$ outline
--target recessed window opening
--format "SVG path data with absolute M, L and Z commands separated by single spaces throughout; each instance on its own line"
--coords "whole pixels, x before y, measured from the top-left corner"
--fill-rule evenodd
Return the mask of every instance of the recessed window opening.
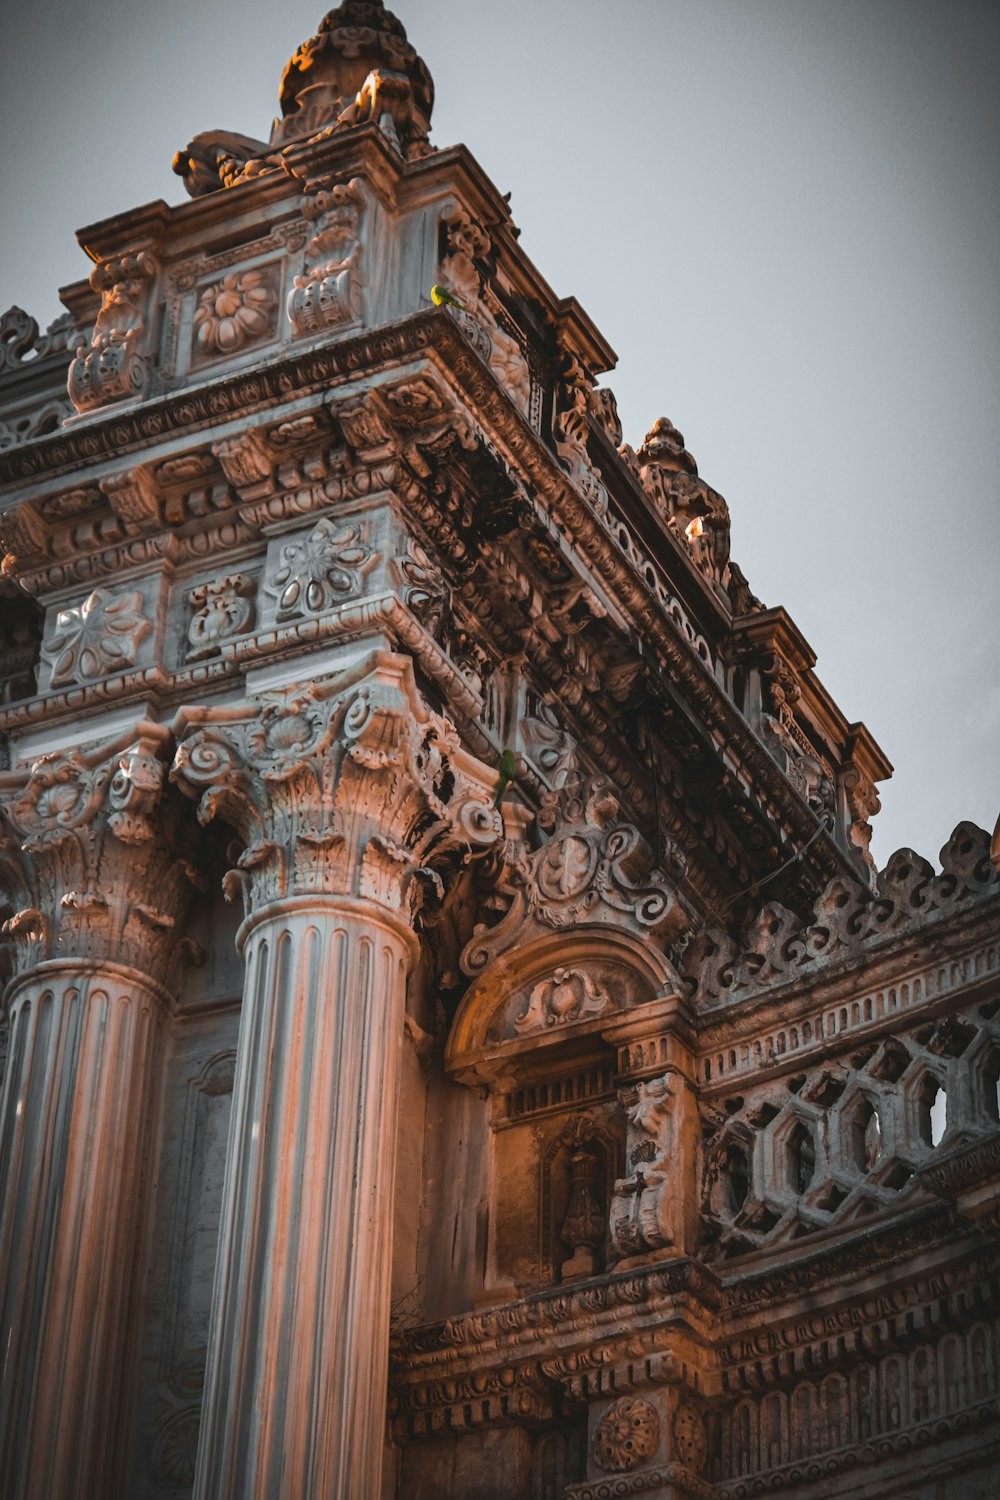
M 794 1129 L 789 1137 L 787 1145 L 787 1163 L 789 1184 L 795 1192 L 802 1193 L 808 1188 L 815 1171 L 815 1148 L 811 1134 L 805 1125 L 799 1123 Z
M 925 1144 L 935 1147 L 942 1141 L 947 1125 L 947 1098 L 945 1089 L 933 1075 L 927 1075 L 921 1086 L 919 1103 L 920 1115 L 920 1132 Z
M 851 1149 L 854 1162 L 862 1172 L 868 1173 L 877 1165 L 881 1147 L 881 1128 L 877 1111 L 868 1099 L 863 1099 L 855 1111 L 851 1124 Z
M 746 1153 L 738 1146 L 731 1146 L 727 1154 L 726 1163 L 726 1179 L 728 1206 L 731 1213 L 736 1214 L 742 1208 L 749 1194 L 749 1169 Z

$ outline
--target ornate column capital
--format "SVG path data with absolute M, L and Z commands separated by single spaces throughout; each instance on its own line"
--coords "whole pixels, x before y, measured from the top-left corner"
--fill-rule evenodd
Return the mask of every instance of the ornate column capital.
M 62 958 L 120 963 L 161 979 L 175 948 L 184 907 L 201 879 L 184 843 L 177 812 L 183 805 L 167 787 L 164 751 L 169 735 L 165 727 L 143 721 L 113 739 L 43 756 L 26 766 L 0 775 L 0 867 L 15 908 L 1 928 L 13 947 L 15 975 L 23 974 L 43 961 Z
M 491 804 L 497 775 L 464 751 L 450 722 L 426 709 L 417 692 L 409 658 L 379 651 L 356 668 L 312 685 L 268 692 L 235 707 L 182 709 L 174 725 L 179 744 L 171 776 L 189 795 L 199 797 L 198 815 L 203 824 L 219 816 L 232 824 L 247 843 L 226 883 L 229 898 L 241 887 L 248 917 L 288 897 L 326 895 L 367 899 L 410 920 L 428 889 L 439 892 L 448 875 L 477 851 L 488 849 L 502 834 L 501 820 Z

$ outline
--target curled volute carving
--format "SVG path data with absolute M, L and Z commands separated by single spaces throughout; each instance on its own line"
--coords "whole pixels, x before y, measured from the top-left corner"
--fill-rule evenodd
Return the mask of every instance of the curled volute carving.
M 78 411 L 84 412 L 116 400 L 140 398 L 145 390 L 150 370 L 147 316 L 151 287 L 156 275 L 156 262 L 148 251 L 141 250 L 100 262 L 91 274 L 91 284 L 102 300 L 89 345 L 84 338 L 69 369 L 68 394 Z
M 378 652 L 373 662 L 354 672 L 301 688 L 266 694 L 233 708 L 183 710 L 174 726 L 180 742 L 171 776 L 188 794 L 199 798 L 198 815 L 203 824 L 219 816 L 234 825 L 246 845 L 226 878 L 225 893 L 231 900 L 241 891 L 247 915 L 286 897 L 325 894 L 361 897 L 411 918 L 425 901 L 439 898 L 448 875 L 475 853 L 489 848 L 500 835 L 500 820 L 490 804 L 489 789 L 495 776 L 463 751 L 449 722 L 427 711 L 416 692 L 408 659 Z
M 478 932 L 464 950 L 461 963 L 466 973 L 478 974 L 498 955 L 540 933 L 587 924 L 613 926 L 627 932 L 671 942 L 688 925 L 688 916 L 670 885 L 654 866 L 652 852 L 635 827 L 618 819 L 619 803 L 607 779 L 572 773 L 561 790 L 545 795 L 538 814 L 538 826 L 549 835 L 545 844 L 531 852 L 521 843 L 511 844 L 499 891 L 510 903 L 501 921 L 493 928 Z
M 166 732 L 153 725 L 140 725 L 137 737 L 44 756 L 25 769 L 0 774 L 0 883 L 12 896 L 14 909 L 1 928 L 12 949 L 15 973 L 21 974 L 48 958 L 115 960 L 162 979 L 181 948 L 182 919 L 195 888 L 202 884 L 185 831 L 184 804 L 167 785 L 162 753 Z
M 355 323 L 362 318 L 365 279 L 361 269 L 362 249 L 361 226 L 364 201 L 359 178 L 344 184 L 327 184 L 311 181 L 306 184 L 303 212 L 315 229 L 306 245 L 304 269 L 295 279 L 287 304 L 288 315 L 296 334 L 304 335 Z

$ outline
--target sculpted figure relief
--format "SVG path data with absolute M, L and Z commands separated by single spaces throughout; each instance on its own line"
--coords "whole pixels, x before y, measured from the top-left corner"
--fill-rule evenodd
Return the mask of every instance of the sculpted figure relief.
M 616 1181 L 611 1210 L 612 1240 L 615 1250 L 623 1257 L 674 1244 L 679 1235 L 674 1221 L 676 1193 L 671 1192 L 671 1168 L 676 1157 L 679 1166 L 676 1110 L 684 1084 L 678 1075 L 667 1074 L 638 1084 L 622 1093 L 627 1125 L 627 1158 L 631 1175 Z
M 474 345 L 480 349 L 501 385 L 525 412 L 530 401 L 531 385 L 529 369 L 518 341 L 502 327 L 493 309 L 487 303 L 483 279 L 474 261 L 489 254 L 491 241 L 485 230 L 461 211 L 457 211 L 444 221 L 446 251 L 442 264 L 442 278 L 445 285 L 463 304 L 452 312 Z
M 99 263 L 91 274 L 90 283 L 101 299 L 101 304 L 89 346 L 84 338 L 69 369 L 68 384 L 69 396 L 77 410 L 82 412 L 115 400 L 140 397 L 145 390 L 150 369 L 146 346 L 146 323 L 149 288 L 156 274 L 156 264 L 151 254 L 144 250 Z

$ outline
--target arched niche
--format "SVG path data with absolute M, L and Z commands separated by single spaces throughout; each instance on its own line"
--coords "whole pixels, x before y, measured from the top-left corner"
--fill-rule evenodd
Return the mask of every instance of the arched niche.
M 602 1033 L 626 1015 L 679 990 L 676 971 L 648 937 L 641 937 L 606 926 L 580 926 L 541 934 L 499 956 L 474 979 L 460 1005 L 449 1035 L 445 1056 L 446 1068 L 455 1078 L 471 1086 L 494 1088 L 500 1079 L 511 1080 L 523 1072 L 602 1048 Z

